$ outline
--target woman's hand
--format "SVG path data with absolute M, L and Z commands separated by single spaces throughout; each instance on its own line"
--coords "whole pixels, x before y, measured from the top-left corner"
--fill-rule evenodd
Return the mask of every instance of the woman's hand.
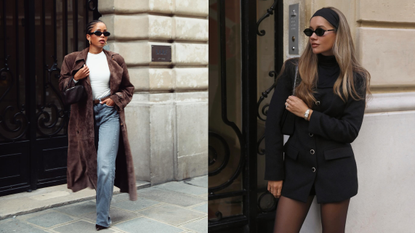
M 77 81 L 78 81 L 85 78 L 89 75 L 89 69 L 85 64 L 81 69 L 80 68 L 74 76 L 74 80 Z
M 281 193 L 283 182 L 282 180 L 278 181 L 268 181 L 268 190 L 275 198 L 279 198 L 281 195 Z
M 115 102 L 110 98 L 108 98 L 106 99 L 102 101 L 101 100 L 101 104 L 106 104 L 107 106 L 111 106 L 111 107 L 115 105 Z
M 303 100 L 295 96 L 289 96 L 285 103 L 286 109 L 294 114 L 299 117 L 304 118 L 304 115 L 307 109 L 309 109 L 309 107 L 305 104 Z

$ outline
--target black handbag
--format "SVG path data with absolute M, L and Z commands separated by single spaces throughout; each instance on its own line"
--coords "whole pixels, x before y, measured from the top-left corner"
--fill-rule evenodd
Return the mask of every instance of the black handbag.
M 284 108 L 283 114 L 282 117 L 280 124 L 280 126 L 282 134 L 287 135 L 291 135 L 294 133 L 295 123 L 296 116 L 292 113 Z M 296 66 L 294 79 L 293 86 L 292 95 L 295 95 L 295 90 L 297 83 L 298 70 L 298 66 Z
M 85 96 L 86 93 L 84 89 L 83 85 L 74 85 L 76 86 L 66 89 L 67 86 L 66 86 L 64 91 L 63 92 L 63 101 L 65 105 L 70 105 L 76 103 Z M 70 80 L 69 82 L 73 81 L 74 80 Z

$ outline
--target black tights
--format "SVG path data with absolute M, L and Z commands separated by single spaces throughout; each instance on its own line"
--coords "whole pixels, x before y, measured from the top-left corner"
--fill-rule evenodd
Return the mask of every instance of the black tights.
M 297 233 L 299 232 L 308 212 L 313 200 L 314 196 L 309 197 L 306 203 L 301 202 L 282 196 L 281 196 L 279 200 L 276 215 L 274 229 L 274 233 Z M 323 233 L 343 233 L 345 229 L 347 213 L 350 199 L 341 202 L 321 204 L 321 218 Z

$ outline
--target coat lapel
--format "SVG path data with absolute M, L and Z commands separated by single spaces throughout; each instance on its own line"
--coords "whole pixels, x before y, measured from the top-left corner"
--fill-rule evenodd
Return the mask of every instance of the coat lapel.
M 123 70 L 121 66 L 116 62 L 114 58 L 114 54 L 106 50 L 104 50 L 104 52 L 106 55 L 109 68 L 110 72 L 110 86 L 111 94 L 115 94 L 118 90 L 121 82 Z
M 87 56 L 89 51 L 89 49 L 88 47 L 83 50 L 79 52 L 75 59 L 75 64 L 72 72 L 74 76 L 74 72 L 77 71 L 83 67 L 86 63 Z M 91 85 L 89 75 L 85 80 L 88 85 Z

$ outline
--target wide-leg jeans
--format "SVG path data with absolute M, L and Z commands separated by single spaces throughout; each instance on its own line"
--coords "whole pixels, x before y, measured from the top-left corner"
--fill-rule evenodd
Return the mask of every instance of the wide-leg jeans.
M 115 108 L 107 105 L 99 103 L 99 104 L 94 105 L 95 123 L 95 140 L 97 151 L 97 176 L 96 199 L 96 209 L 97 215 L 96 224 L 106 227 L 109 227 L 111 223 L 109 213 L 113 190 L 115 175 L 115 165 L 117 153 L 118 152 L 120 128 L 119 119 L 119 114 Z

